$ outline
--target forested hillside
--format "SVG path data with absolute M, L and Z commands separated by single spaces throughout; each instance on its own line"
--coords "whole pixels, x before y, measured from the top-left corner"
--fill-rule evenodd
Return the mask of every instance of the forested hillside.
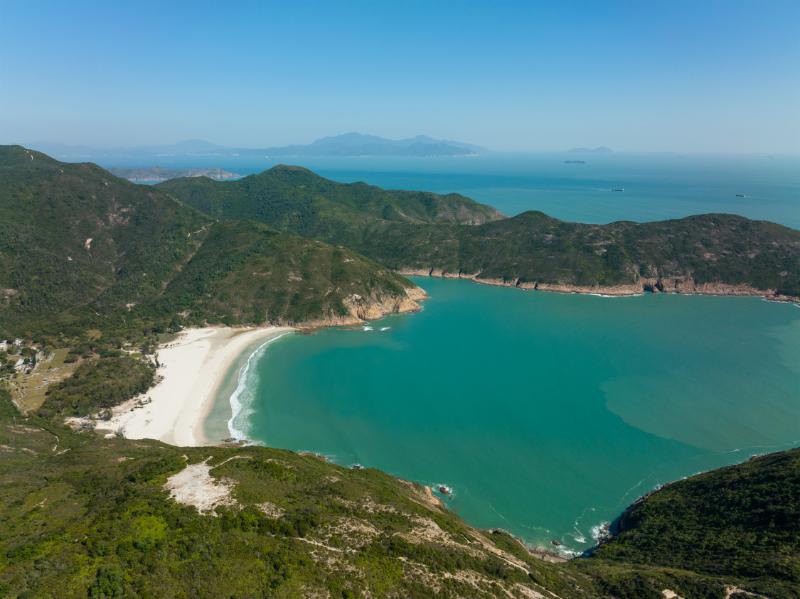
M 604 226 L 564 222 L 534 211 L 503 219 L 461 196 L 387 192 L 361 184 L 345 185 L 329 181 L 297 167 L 277 167 L 233 183 L 202 179 L 183 179 L 162 183 L 159 187 L 216 218 L 251 218 L 281 229 L 349 247 L 395 270 L 475 276 L 479 279 L 540 289 L 564 287 L 584 290 L 622 286 L 624 291 L 658 290 L 683 292 L 756 293 L 800 297 L 800 232 L 783 226 L 732 215 L 711 214 L 651 223 L 616 222 Z
M 279 232 L 254 222 L 219 222 L 152 187 L 131 184 L 91 164 L 66 164 L 18 146 L 0 147 L 0 338 L 55 332 L 76 335 L 90 327 L 108 331 L 134 331 L 155 326 L 221 322 L 232 324 L 288 323 L 356 318 L 370 310 L 414 309 L 406 290 L 415 290 L 407 280 L 349 250 Z

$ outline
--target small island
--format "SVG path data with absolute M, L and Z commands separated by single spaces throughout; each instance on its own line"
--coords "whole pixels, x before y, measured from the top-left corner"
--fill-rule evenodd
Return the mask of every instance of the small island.
M 241 174 L 236 173 L 217 168 L 172 169 L 155 166 L 147 168 L 110 168 L 110 172 L 119 177 L 137 183 L 160 183 L 169 180 L 186 177 L 205 177 L 219 181 L 233 180 L 241 178 Z

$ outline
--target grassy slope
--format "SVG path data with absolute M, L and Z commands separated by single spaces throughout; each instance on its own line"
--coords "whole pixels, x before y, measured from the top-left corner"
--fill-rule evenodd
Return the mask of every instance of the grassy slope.
M 185 179 L 166 182 L 158 186 L 199 209 L 220 218 L 248 218 L 265 222 L 279 229 L 347 246 L 395 269 L 440 269 L 452 273 L 481 273 L 481 277 L 534 283 L 601 286 L 639 283 L 640 279 L 692 278 L 697 283 L 746 284 L 758 289 L 774 289 L 783 294 L 800 296 L 800 232 L 778 225 L 730 215 L 703 215 L 668 221 L 645 223 L 619 222 L 606 225 L 587 225 L 560 221 L 534 211 L 506 219 L 456 218 L 422 209 L 411 197 L 428 197 L 421 194 L 401 196 L 403 208 L 386 198 L 382 190 L 361 184 L 345 185 L 327 181 L 301 168 L 279 167 L 237 182 Z M 466 200 L 459 197 L 462 208 Z
M 731 586 L 781 599 L 795 597 L 799 584 L 800 450 L 775 454 L 677 482 L 634 504 L 621 518 L 619 535 L 589 557 L 558 565 L 538 560 L 509 535 L 472 530 L 455 515 L 429 504 L 420 489 L 375 470 L 353 471 L 287 451 L 265 448 L 177 448 L 154 442 L 99 438 L 92 433 L 76 433 L 42 416 L 20 417 L 0 388 L 0 596 L 72 597 L 157 596 L 237 597 L 366 596 L 383 597 L 526 596 L 524 589 L 562 598 L 661 599 L 666 588 L 685 598 L 724 597 Z M 213 516 L 175 502 L 163 487 L 169 477 L 207 459 L 213 480 L 230 482 L 235 505 L 217 507 Z M 49 397 L 41 414 L 59 411 L 63 392 Z M 67 397 L 78 387 L 66 384 Z
M 409 281 L 350 251 L 276 231 L 251 222 L 218 222 L 153 188 L 131 184 L 91 164 L 65 164 L 17 146 L 0 147 L 0 337 L 56 331 L 75 336 L 90 327 L 120 335 L 170 323 L 176 325 L 206 321 L 232 323 L 294 322 L 339 316 L 347 312 L 343 300 L 354 293 L 374 300 L 404 298 Z M 173 321 L 177 312 L 185 314 L 184 320 Z
M 154 442 L 96 438 L 93 434 L 77 434 L 40 417 L 22 418 L 15 414 L 4 392 L 0 393 L 0 597 L 297 597 L 318 596 L 431 597 L 435 588 L 444 596 L 494 597 L 523 596 L 523 589 L 542 591 L 542 584 L 563 597 L 594 597 L 589 576 L 532 558 L 516 541 L 503 534 L 482 534 L 466 526 L 457 516 L 429 505 L 419 489 L 375 470 L 352 471 L 291 452 L 265 448 L 177 448 Z M 208 458 L 215 481 L 228 480 L 237 505 L 217 508 L 216 515 L 201 515 L 194 507 L 177 504 L 163 487 L 168 477 Z

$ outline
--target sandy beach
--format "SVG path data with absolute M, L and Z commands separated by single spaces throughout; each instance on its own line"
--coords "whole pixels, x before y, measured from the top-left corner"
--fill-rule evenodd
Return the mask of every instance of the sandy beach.
M 217 440 L 206 440 L 204 433 L 204 422 L 212 407 L 220 386 L 226 374 L 243 352 L 294 330 L 286 327 L 245 328 L 210 327 L 183 330 L 175 340 L 159 348 L 157 353 L 160 366 L 158 370 L 159 382 L 145 394 L 145 405 L 136 406 L 138 399 L 118 407 L 110 421 L 98 423 L 97 429 L 123 433 L 125 437 L 135 439 L 149 438 L 180 446 L 201 446 Z

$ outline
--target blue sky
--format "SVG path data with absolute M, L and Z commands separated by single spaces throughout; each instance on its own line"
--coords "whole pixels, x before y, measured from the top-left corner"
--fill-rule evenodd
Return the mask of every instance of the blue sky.
M 309 2 L 55 2 L 0 0 L 0 143 L 56 142 L 119 145 L 166 143 L 197 137 L 226 145 L 261 146 L 307 142 L 321 136 L 354 130 L 398 138 L 422 133 L 481 144 L 497 150 L 559 150 L 579 145 L 605 145 L 629 151 L 800 153 L 800 1 L 760 1 L 500 2 L 389 1 Z

